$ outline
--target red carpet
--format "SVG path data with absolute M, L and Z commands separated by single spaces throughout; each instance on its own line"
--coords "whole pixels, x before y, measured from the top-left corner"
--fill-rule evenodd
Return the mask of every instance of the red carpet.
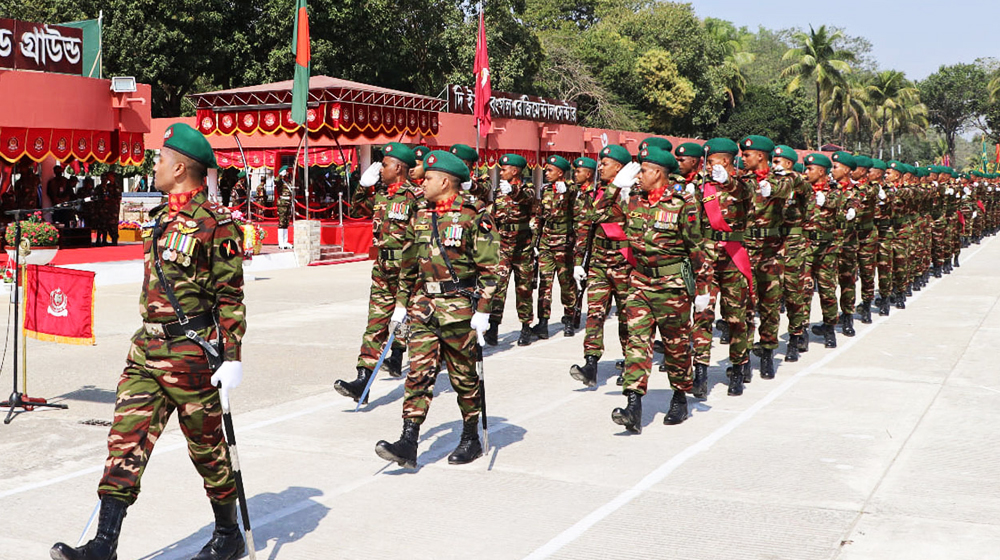
M 88 263 L 139 260 L 143 259 L 143 248 L 142 243 L 124 243 L 117 246 L 83 248 L 73 249 L 60 249 L 51 265 L 66 265 Z M 8 256 L 5 250 L 0 257 L 0 263 L 6 266 Z

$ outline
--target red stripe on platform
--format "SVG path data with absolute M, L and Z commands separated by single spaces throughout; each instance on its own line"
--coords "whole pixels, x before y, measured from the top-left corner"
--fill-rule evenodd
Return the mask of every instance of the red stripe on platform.
M 50 264 L 55 265 L 68 265 L 88 263 L 143 260 L 143 243 L 124 243 L 117 246 L 83 248 L 73 249 L 60 249 Z M 6 265 L 9 258 L 5 250 L 0 257 L 0 264 Z

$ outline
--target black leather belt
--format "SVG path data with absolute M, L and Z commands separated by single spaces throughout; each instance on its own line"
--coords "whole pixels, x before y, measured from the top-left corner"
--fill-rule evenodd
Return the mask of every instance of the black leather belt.
M 769 238 L 780 237 L 781 233 L 780 228 L 747 228 L 745 236 L 746 238 L 755 239 L 765 239 Z
M 379 252 L 379 260 L 384 261 L 399 261 L 402 257 L 402 250 L 394 250 L 380 249 Z
M 801 227 L 781 227 L 780 230 L 782 236 L 786 237 L 790 235 L 801 235 L 804 233 L 804 229 Z
M 180 321 L 176 321 L 168 323 L 144 323 L 143 327 L 147 335 L 159 338 L 166 338 L 185 337 L 187 331 L 196 331 L 215 326 L 215 319 L 213 313 L 209 312 L 188 318 L 187 322 L 182 324 Z
M 475 277 L 462 279 L 457 282 L 450 281 L 430 282 L 425 282 L 425 292 L 430 295 L 450 295 L 462 290 L 468 290 L 476 287 L 477 281 Z
M 710 228 L 703 231 L 703 237 L 716 241 L 737 241 L 742 242 L 744 238 L 744 231 L 737 231 L 727 232 L 711 229 Z

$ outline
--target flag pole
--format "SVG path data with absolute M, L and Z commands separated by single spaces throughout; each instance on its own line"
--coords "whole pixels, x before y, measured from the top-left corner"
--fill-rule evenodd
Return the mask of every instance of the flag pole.
M 308 113 L 303 125 L 304 137 L 304 151 L 303 155 L 304 173 L 303 178 L 304 178 L 306 215 L 307 222 L 310 218 L 310 196 L 309 173 L 309 161 L 308 126 Z

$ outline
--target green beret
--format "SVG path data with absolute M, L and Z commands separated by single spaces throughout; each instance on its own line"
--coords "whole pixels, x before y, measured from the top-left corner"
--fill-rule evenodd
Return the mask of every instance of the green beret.
M 826 169 L 831 169 L 832 165 L 831 159 L 822 154 L 814 153 L 805 157 L 804 162 L 805 166 L 813 165 L 822 167 Z
M 414 156 L 417 161 L 424 161 L 426 154 L 430 152 L 430 148 L 426 146 L 421 145 L 413 148 Z
M 902 166 L 902 172 L 905 174 L 915 174 L 916 170 L 914 166 L 907 164 L 903 163 Z
M 764 152 L 769 154 L 774 150 L 775 146 L 774 142 L 769 138 L 759 135 L 749 135 L 741 141 L 741 149 L 744 151 L 751 150 Z
M 856 162 L 854 156 L 847 152 L 843 151 L 838 151 L 833 153 L 831 157 L 831 161 L 835 163 L 840 163 L 848 167 L 853 170 L 857 168 Z
M 663 150 L 654 146 L 648 146 L 639 153 L 639 161 L 652 163 L 664 167 L 667 171 L 672 173 L 678 171 L 678 164 L 676 158 L 668 151 Z
M 287 165 L 280 167 L 278 174 L 280 176 L 288 172 L 289 171 L 289 167 Z
M 573 165 L 578 168 L 585 168 L 590 169 L 596 171 L 597 167 L 597 163 L 594 159 L 587 157 L 581 157 L 574 160 Z
M 478 161 L 479 158 L 478 153 L 474 148 L 464 144 L 456 144 L 451 147 L 449 151 L 454 155 L 465 161 L 474 163 Z
M 237 178 L 240 179 L 244 178 L 247 176 L 247 172 L 244 170 L 242 170 L 238 173 Z
M 627 164 L 632 162 L 632 157 L 628 150 L 619 145 L 608 145 L 601 150 L 600 154 L 600 158 L 609 158 L 623 164 Z
M 673 145 L 669 140 L 659 137 L 648 137 L 639 144 L 639 152 L 650 146 L 654 146 L 668 152 L 673 151 Z
M 385 145 L 382 150 L 384 157 L 392 157 L 404 163 L 409 167 L 414 167 L 416 164 L 416 157 L 412 149 L 404 144 L 396 142 L 392 142 Z
M 798 162 L 798 156 L 796 151 L 792 148 L 786 145 L 778 145 L 773 149 L 772 157 L 781 157 L 790 160 L 794 163 Z
M 922 167 L 918 167 L 914 170 L 916 171 L 915 175 L 918 177 L 929 177 L 930 173 L 930 172 L 929 168 L 921 166 Z
M 953 169 L 951 169 L 951 174 L 952 178 L 958 178 L 959 176 L 959 174 L 957 170 Z
M 470 177 L 468 168 L 462 159 L 455 155 L 447 151 L 441 150 L 436 150 L 427 154 L 424 162 L 425 170 L 430 171 L 439 171 L 448 173 L 455 176 L 462 182 L 468 181 Z
M 745 169 L 744 168 L 744 163 L 742 157 L 738 156 L 737 155 L 734 159 L 734 167 L 739 170 Z
M 527 166 L 527 162 L 526 158 L 517 154 L 506 154 L 501 157 L 500 162 L 501 165 L 509 165 L 517 167 L 523 169 Z
M 856 167 L 859 167 L 869 169 L 873 166 L 873 159 L 867 156 L 861 155 L 854 156 Z
M 557 155 L 552 155 L 546 158 L 546 164 L 552 165 L 560 169 L 564 172 L 569 172 L 571 168 L 571 165 L 569 161 L 562 157 Z
M 723 153 L 733 155 L 737 155 L 740 151 L 737 143 L 729 138 L 714 138 L 704 143 L 704 148 L 707 156 L 719 153 Z
M 804 173 L 805 171 L 805 165 L 802 163 L 795 163 L 793 166 L 793 171 L 800 173 Z
M 208 168 L 217 168 L 217 163 L 214 152 L 210 144 L 203 134 L 189 125 L 182 123 L 176 123 L 169 126 L 165 131 L 163 147 L 169 148 L 198 162 Z
M 901 173 L 905 173 L 905 164 L 897 160 L 890 160 L 887 165 L 887 169 L 899 171 Z
M 887 166 L 886 162 L 880 159 L 876 158 L 872 158 L 872 163 L 871 167 L 877 169 L 886 170 L 888 166 Z
M 683 156 L 701 158 L 705 156 L 704 148 L 699 144 L 691 142 L 680 144 L 675 151 L 675 156 Z

